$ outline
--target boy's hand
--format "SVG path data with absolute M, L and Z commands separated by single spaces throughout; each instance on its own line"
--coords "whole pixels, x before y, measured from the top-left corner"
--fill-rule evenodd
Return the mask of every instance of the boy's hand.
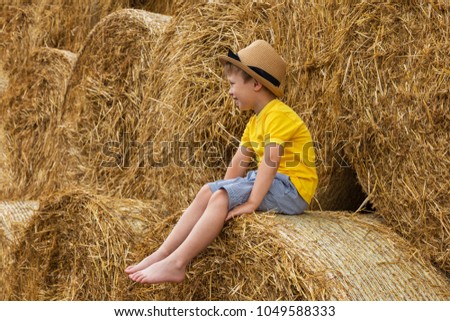
M 253 213 L 257 208 L 255 205 L 249 202 L 247 202 L 237 206 L 230 211 L 225 219 L 225 221 L 227 221 L 236 216 L 238 216 L 244 214 Z

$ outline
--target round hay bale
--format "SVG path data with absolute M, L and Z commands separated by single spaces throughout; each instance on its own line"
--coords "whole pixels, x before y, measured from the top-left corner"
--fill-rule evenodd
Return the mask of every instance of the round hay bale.
M 205 0 L 177 0 L 155 1 L 150 1 L 134 0 L 129 2 L 129 6 L 136 9 L 140 9 L 161 14 L 168 15 L 175 15 L 179 12 L 186 10 L 186 7 L 193 7 L 201 3 L 205 2 Z
M 10 169 L 14 185 L 9 192 L 10 197 L 18 199 L 35 199 L 45 190 L 52 191 L 60 182 L 58 178 L 59 174 L 55 169 L 56 164 L 61 165 L 61 155 L 67 152 L 57 148 L 56 130 L 58 126 L 57 119 L 57 113 L 63 102 L 68 80 L 77 56 L 71 52 L 48 48 L 35 48 L 26 61 L 10 79 L 10 85 L 3 98 L 4 108 L 3 130 L 6 137 L 6 145 L 2 147 L 6 154 L 6 164 L 2 165 Z
M 82 48 L 88 34 L 102 18 L 115 11 L 126 7 L 130 1 L 126 0 L 104 1 L 94 0 L 96 1 L 86 0 L 73 1 L 71 0 L 44 0 L 33 4 L 32 8 L 36 17 L 34 28 L 35 36 L 39 45 L 46 45 L 55 48 L 68 50 L 78 53 Z
M 123 182 L 129 173 L 122 159 L 114 158 L 116 145 L 124 141 L 136 142 L 138 124 L 142 121 L 142 102 L 145 91 L 143 84 L 151 82 L 154 77 L 152 66 L 154 62 L 154 48 L 159 46 L 159 37 L 170 17 L 139 10 L 128 9 L 118 11 L 102 19 L 89 34 L 75 66 L 65 99 L 61 123 L 62 134 L 65 138 L 65 148 L 69 151 L 68 160 L 71 164 L 72 173 L 68 173 L 68 182 L 90 186 L 105 195 L 130 196 L 124 190 L 132 186 L 123 186 Z
M 216 240 L 201 254 L 191 262 L 184 282 L 179 284 L 144 285 L 136 284 L 130 289 L 128 300 L 270 300 L 366 300 L 370 301 L 383 300 L 448 300 L 450 296 L 450 284 L 448 279 L 420 256 L 414 248 L 383 224 L 367 215 L 350 215 L 344 212 L 309 212 L 298 216 L 268 215 L 244 215 L 228 224 Z M 172 228 L 177 218 L 172 216 L 152 227 L 140 246 L 137 259 L 141 259 L 157 248 Z
M 341 69 L 341 113 L 348 144 L 344 147 L 347 157 L 356 171 L 361 184 L 377 211 L 389 225 L 406 238 L 445 271 L 450 272 L 450 156 L 448 150 L 450 139 L 449 87 L 450 75 L 448 68 L 450 64 L 450 5 L 445 0 L 435 3 L 420 3 L 376 4 L 362 3 L 352 7 L 347 18 L 351 23 L 347 33 L 347 42 L 341 54 L 346 57 Z
M 143 225 L 154 225 L 159 213 L 163 212 L 156 203 L 125 199 L 116 199 L 98 196 L 80 191 L 70 191 L 55 194 L 39 201 L 39 206 L 22 232 L 15 240 L 10 250 L 11 263 L 5 268 L 8 279 L 4 287 L 8 300 L 120 300 L 127 291 L 128 279 L 124 272 L 125 267 L 129 264 L 129 255 L 134 243 L 139 239 Z
M 14 68 L 20 66 L 26 59 L 35 44 L 35 40 L 33 32 L 33 28 L 35 21 L 35 14 L 30 5 L 25 5 L 17 6 L 2 4 L 0 15 L 0 70 L 4 70 L 5 75 L 15 74 Z M 0 115 L 1 113 L 3 108 L 0 108 Z

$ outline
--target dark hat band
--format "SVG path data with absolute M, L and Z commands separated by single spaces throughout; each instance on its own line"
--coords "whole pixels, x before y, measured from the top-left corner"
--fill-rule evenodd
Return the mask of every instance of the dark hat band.
M 260 76 L 267 80 L 275 86 L 278 87 L 280 86 L 280 81 L 279 81 L 274 77 L 273 76 L 262 69 L 258 67 L 252 66 L 246 66 L 248 67 Z M 228 52 L 228 57 L 229 57 L 240 62 L 241 62 L 240 58 L 239 58 L 238 54 L 233 53 L 230 49 Z

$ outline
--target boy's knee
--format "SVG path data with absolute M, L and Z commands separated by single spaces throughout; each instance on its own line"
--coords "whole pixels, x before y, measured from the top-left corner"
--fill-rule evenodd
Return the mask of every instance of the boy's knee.
M 213 202 L 217 202 L 226 203 L 224 202 L 228 203 L 228 194 L 225 189 L 220 189 L 218 190 L 212 194 L 210 201 L 210 203 Z
M 208 184 L 206 184 L 202 186 L 197 195 L 197 196 L 204 197 L 211 197 L 212 193 L 211 189 Z

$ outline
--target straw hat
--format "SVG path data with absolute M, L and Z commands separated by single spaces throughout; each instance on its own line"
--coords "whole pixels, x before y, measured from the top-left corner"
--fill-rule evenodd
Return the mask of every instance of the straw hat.
M 255 79 L 268 89 L 279 98 L 283 96 L 283 89 L 281 88 L 286 74 L 286 64 L 285 62 L 270 44 L 263 40 L 256 40 L 247 47 L 242 49 L 235 55 L 230 49 L 227 56 L 223 55 L 219 56 L 219 60 L 224 64 L 229 62 L 238 67 Z

